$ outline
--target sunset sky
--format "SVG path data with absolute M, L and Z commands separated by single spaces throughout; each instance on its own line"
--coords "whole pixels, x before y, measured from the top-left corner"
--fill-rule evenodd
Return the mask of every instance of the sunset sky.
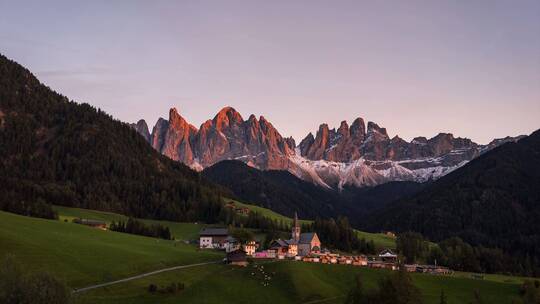
M 151 128 L 159 116 L 167 117 L 169 107 L 176 106 L 185 118 L 197 127 L 225 105 L 233 106 L 246 118 L 252 113 L 265 116 L 285 136 L 294 136 L 297 142 L 324 122 L 337 128 L 341 119 L 350 121 L 359 116 L 385 127 L 391 136 L 398 134 L 407 140 L 419 135 L 430 137 L 440 132 L 449 132 L 485 144 L 495 137 L 527 134 L 540 127 L 540 1 L 290 1 L 0 1 L 0 52 L 30 69 L 42 81 L 57 91 L 79 102 L 88 102 L 124 121 L 133 122 L 143 117 Z

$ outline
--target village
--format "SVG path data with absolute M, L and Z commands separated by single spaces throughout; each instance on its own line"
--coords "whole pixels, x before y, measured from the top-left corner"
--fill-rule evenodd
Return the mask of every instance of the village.
M 371 256 L 363 255 L 353 255 L 333 252 L 323 247 L 317 233 L 313 232 L 302 233 L 297 214 L 295 213 L 290 239 L 277 239 L 272 241 L 267 249 L 261 249 L 260 243 L 253 240 L 241 243 L 230 234 L 227 228 L 203 228 L 199 234 L 199 249 L 225 250 L 226 254 L 225 262 L 232 265 L 247 266 L 250 259 L 269 260 L 289 260 L 312 263 L 333 264 L 339 264 L 382 269 L 399 270 L 399 256 L 390 249 L 384 249 L 379 254 Z M 435 265 L 404 264 L 405 271 L 435 274 L 451 274 L 452 272 L 449 268 Z

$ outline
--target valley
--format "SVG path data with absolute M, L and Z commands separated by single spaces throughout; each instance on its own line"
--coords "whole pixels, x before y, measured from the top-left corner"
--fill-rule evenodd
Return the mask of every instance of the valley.
M 123 219 L 123 215 L 74 208 L 54 207 L 59 213 L 59 220 L 36 219 L 0 212 L 0 240 L 4 245 L 0 250 L 0 256 L 12 254 L 27 267 L 37 270 L 45 270 L 55 274 L 72 288 L 79 288 L 94 284 L 111 281 L 171 266 L 185 265 L 223 259 L 223 253 L 198 249 L 194 246 L 175 241 L 169 241 L 102 230 L 72 223 L 63 220 L 81 216 L 108 221 Z M 389 271 L 339 265 L 314 264 L 290 261 L 257 262 L 245 269 L 227 265 L 205 265 L 158 274 L 131 281 L 75 294 L 75 303 L 174 303 L 181 301 L 192 303 L 250 303 L 265 303 L 268 297 L 287 303 L 308 303 L 316 301 L 327 303 L 342 303 L 356 275 L 360 274 L 368 288 L 374 288 L 378 278 L 388 275 Z M 471 279 L 470 275 L 438 276 L 423 274 L 413 274 L 413 281 L 421 290 L 426 303 L 438 303 L 440 288 L 444 289 L 450 303 L 460 303 L 472 299 L 475 289 L 490 303 L 508 303 L 517 296 L 521 280 L 508 280 L 500 276 L 483 280 Z M 158 222 L 171 228 L 177 238 L 191 239 L 201 226 L 196 224 L 164 222 Z M 172 282 L 182 282 L 186 289 L 176 294 L 148 293 L 148 284 L 166 286 Z M 253 274 L 256 270 L 253 265 L 262 266 L 272 278 L 268 286 L 261 285 L 262 276 Z M 11 227 L 19 227 L 15 232 Z

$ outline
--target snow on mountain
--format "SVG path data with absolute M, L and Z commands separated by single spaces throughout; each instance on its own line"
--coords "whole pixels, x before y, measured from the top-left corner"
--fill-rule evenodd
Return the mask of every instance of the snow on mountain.
M 224 107 L 214 118 L 203 123 L 198 129 L 190 124 L 173 107 L 169 112 L 169 121 L 160 117 L 150 134 L 144 119 L 132 125 L 154 148 L 172 159 L 183 162 L 195 170 L 199 171 L 220 161 L 228 159 L 240 160 L 253 167 L 263 170 L 286 170 L 303 179 L 327 188 L 341 189 L 345 186 L 373 186 L 391 181 L 414 181 L 421 182 L 436 179 L 458 168 L 479 155 L 506 142 L 515 141 L 522 137 L 497 139 L 486 145 L 479 145 L 466 138 L 455 137 L 448 133 L 441 133 L 429 139 L 425 137 L 416 137 L 410 143 L 396 136 L 390 139 L 386 129 L 373 122 L 364 123 L 362 118 L 355 119 L 350 127 L 346 121 L 342 121 L 339 128 L 330 129 L 327 124 L 321 124 L 315 136 L 310 132 L 297 146 L 292 138 L 285 138 L 262 116 L 258 119 L 252 114 L 247 121 L 231 107 Z

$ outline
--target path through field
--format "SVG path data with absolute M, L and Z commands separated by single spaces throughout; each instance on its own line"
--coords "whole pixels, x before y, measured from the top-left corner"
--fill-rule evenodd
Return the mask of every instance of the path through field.
M 94 289 L 112 285 L 129 281 L 149 276 L 161 273 L 175 270 L 188 268 L 205 265 L 212 264 L 220 263 L 222 261 L 214 261 L 210 262 L 201 263 L 185 265 L 171 267 L 158 270 L 142 274 L 126 278 L 110 282 L 93 285 L 73 290 L 73 293 L 78 293 L 83 292 Z

